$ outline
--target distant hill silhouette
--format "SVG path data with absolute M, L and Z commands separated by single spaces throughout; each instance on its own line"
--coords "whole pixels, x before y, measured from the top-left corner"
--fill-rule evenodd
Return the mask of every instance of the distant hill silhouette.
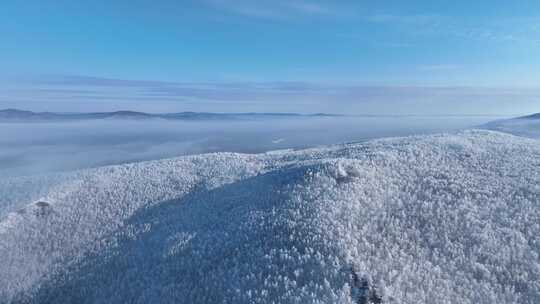
M 536 113 L 534 114 L 528 115 L 526 116 L 518 117 L 518 119 L 540 119 L 540 113 Z
M 340 115 L 320 113 L 312 114 L 284 113 L 257 113 L 253 112 L 247 113 L 221 113 L 199 112 L 186 112 L 155 114 L 132 111 L 99 112 L 79 113 L 36 112 L 16 109 L 5 109 L 0 111 L 0 121 L 46 121 L 69 120 L 84 120 L 107 119 L 127 119 L 131 120 L 152 119 L 181 120 L 233 120 L 244 119 L 267 118 L 311 117 L 331 117 Z

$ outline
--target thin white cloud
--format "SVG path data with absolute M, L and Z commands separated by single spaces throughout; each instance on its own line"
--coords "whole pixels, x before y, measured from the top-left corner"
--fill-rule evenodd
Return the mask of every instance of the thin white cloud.
M 334 14 L 337 12 L 335 10 L 330 8 L 330 7 L 322 5 L 319 3 L 315 3 L 307 1 L 291 1 L 286 4 L 290 7 L 290 8 L 302 13 L 307 14 L 330 15 Z
M 318 2 L 302 0 L 291 0 L 257 1 L 235 0 L 230 1 L 222 0 L 206 0 L 206 2 L 215 8 L 221 10 L 231 13 L 247 17 L 261 19 L 269 19 L 278 20 L 289 19 L 297 17 L 330 16 L 334 16 L 339 15 L 340 11 L 336 7 Z
M 434 25 L 440 22 L 443 17 L 438 15 L 427 15 L 429 14 L 421 15 L 405 15 L 383 14 L 374 14 L 363 17 L 365 20 L 370 21 L 375 23 L 401 25 L 425 25 L 427 24 Z
M 167 82 L 147 80 L 130 80 L 77 76 L 56 76 L 24 84 L 20 82 L 18 87 L 3 91 L 0 101 L 0 108 L 19 108 L 37 111 L 74 111 L 81 112 L 127 110 L 150 112 L 208 111 L 213 112 L 317 112 L 337 113 L 346 109 L 346 114 L 441 114 L 522 114 L 539 111 L 538 102 L 540 95 L 540 87 L 492 87 L 374 86 L 326 84 L 303 82 L 244 82 L 210 83 Z M 417 66 L 427 74 L 445 74 L 462 67 L 454 64 Z
M 380 14 L 376 14 L 362 17 L 365 21 L 389 27 L 405 33 L 412 36 L 441 36 L 480 41 L 504 43 L 539 43 L 540 39 L 537 38 L 540 31 L 539 20 L 534 18 L 498 18 L 495 23 L 492 19 L 483 18 L 465 19 L 458 20 L 454 17 L 434 14 L 406 15 Z
M 437 64 L 433 65 L 424 65 L 418 66 L 417 70 L 431 72 L 446 71 L 450 71 L 459 69 L 463 66 L 460 65 L 452 64 Z

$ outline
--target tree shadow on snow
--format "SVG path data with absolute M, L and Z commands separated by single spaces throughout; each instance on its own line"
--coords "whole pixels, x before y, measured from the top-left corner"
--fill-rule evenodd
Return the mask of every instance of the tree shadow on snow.
M 82 262 L 68 268 L 67 273 L 42 286 L 32 302 L 41 303 L 142 303 L 174 301 L 178 303 L 199 302 L 217 303 L 231 297 L 239 290 L 260 289 L 268 275 L 277 273 L 295 278 L 298 287 L 324 278 L 306 275 L 320 270 L 320 264 L 308 258 L 302 265 L 304 276 L 294 272 L 300 266 L 286 257 L 276 256 L 272 249 L 283 248 L 304 256 L 308 247 L 324 251 L 323 244 L 295 235 L 295 221 L 309 220 L 311 209 L 305 206 L 295 215 L 298 210 L 290 196 L 292 187 L 303 183 L 308 173 L 319 170 L 322 166 L 306 166 L 298 168 L 287 168 L 228 184 L 212 190 L 199 189 L 179 199 L 162 202 L 141 210 L 125 221 L 125 229 L 110 236 L 110 240 L 117 244 L 97 254 L 86 257 Z M 267 296 L 271 297 L 273 291 L 269 290 Z

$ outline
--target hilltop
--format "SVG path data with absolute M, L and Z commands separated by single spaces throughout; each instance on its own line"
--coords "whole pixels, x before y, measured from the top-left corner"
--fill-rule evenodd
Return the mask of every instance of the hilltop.
M 252 155 L 227 153 L 201 155 L 107 167 L 57 175 L 0 181 L 2 219 L 0 223 L 0 256 L 0 297 L 8 302 L 50 303 L 172 302 L 205 303 L 369 303 L 496 303 L 534 303 L 540 301 L 540 262 L 540 210 L 539 173 L 540 145 L 539 141 L 488 131 L 466 131 L 460 133 L 377 140 L 364 143 L 331 146 L 299 151 L 286 151 Z

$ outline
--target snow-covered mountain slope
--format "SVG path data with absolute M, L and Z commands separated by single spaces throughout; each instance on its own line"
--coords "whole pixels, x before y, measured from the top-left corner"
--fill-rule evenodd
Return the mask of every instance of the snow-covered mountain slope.
M 5 193 L 3 218 L 0 223 L 0 300 L 9 303 L 290 303 L 387 303 L 540 303 L 540 142 L 491 131 L 467 131 L 462 133 L 378 140 L 360 144 L 341 145 L 300 151 L 286 151 L 254 155 L 220 153 L 100 168 L 57 176 L 42 186 L 45 177 L 12 180 L 0 182 L 0 193 Z M 23 191 L 25 186 L 30 188 L 26 197 L 11 193 Z
M 530 115 L 511 119 L 494 121 L 489 123 L 484 126 L 486 129 L 504 132 L 516 135 L 529 137 L 534 138 L 540 138 L 540 113 Z

